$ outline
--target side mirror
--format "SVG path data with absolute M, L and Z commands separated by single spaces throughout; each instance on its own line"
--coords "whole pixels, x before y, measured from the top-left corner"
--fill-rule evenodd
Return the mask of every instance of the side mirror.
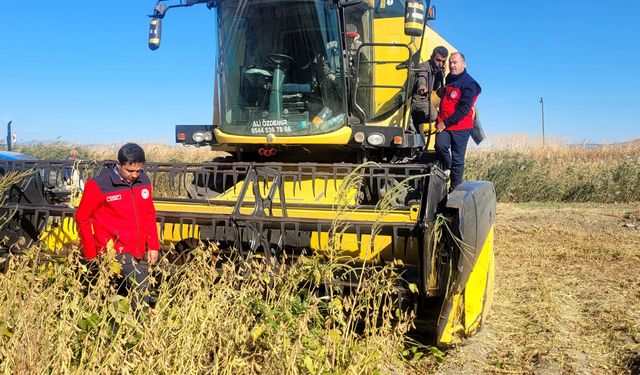
M 158 18 L 152 18 L 150 22 L 149 33 L 148 45 L 151 50 L 157 50 L 160 46 L 161 39 L 162 23 L 162 19 Z
M 405 18 L 404 31 L 406 35 L 418 37 L 422 36 L 425 22 L 425 6 L 422 1 L 414 0 L 407 0 L 405 4 Z
M 151 18 L 149 30 L 148 45 L 151 50 L 155 50 L 160 47 L 162 28 L 162 20 L 164 16 L 167 9 L 165 5 L 159 3 L 154 7 L 154 12 Z

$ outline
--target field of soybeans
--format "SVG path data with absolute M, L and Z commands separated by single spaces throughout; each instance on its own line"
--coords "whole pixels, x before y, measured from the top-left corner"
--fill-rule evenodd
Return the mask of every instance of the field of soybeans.
M 50 257 L 37 244 L 24 255 L 13 260 L 7 274 L 0 274 L 0 373 L 86 373 L 339 374 L 640 374 L 640 141 L 594 147 L 558 145 L 472 148 L 467 157 L 466 178 L 493 181 L 498 199 L 495 229 L 496 286 L 493 306 L 483 330 L 451 349 L 438 349 L 411 333 L 413 315 L 397 310 L 384 295 L 392 291 L 397 276 L 393 263 L 367 277 L 354 294 L 346 296 L 313 293 L 347 265 L 301 259 L 275 275 L 256 261 L 249 273 L 229 266 L 217 271 L 210 261 L 212 248 L 197 248 L 190 263 L 176 268 L 163 261 L 158 266 L 157 304 L 147 311 L 131 312 L 129 299 L 116 294 L 110 281 L 114 268 L 109 253 L 96 269 L 87 269 L 75 247 L 63 257 Z M 84 160 L 113 159 L 120 145 L 87 146 L 57 143 L 17 148 L 40 159 L 63 159 L 75 147 Z M 206 161 L 214 157 L 210 150 L 143 143 L 149 161 Z

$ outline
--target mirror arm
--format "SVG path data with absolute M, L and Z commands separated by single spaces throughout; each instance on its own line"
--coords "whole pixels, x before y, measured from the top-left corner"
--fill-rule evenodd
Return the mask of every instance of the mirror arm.
M 166 6 L 160 3 L 170 1 L 172 0 L 158 0 L 153 14 L 148 16 L 153 19 L 163 19 L 169 9 L 181 7 L 187 7 L 192 6 L 198 4 L 206 3 L 209 8 L 215 5 L 215 2 L 210 0 L 182 0 L 177 4 L 170 5 Z

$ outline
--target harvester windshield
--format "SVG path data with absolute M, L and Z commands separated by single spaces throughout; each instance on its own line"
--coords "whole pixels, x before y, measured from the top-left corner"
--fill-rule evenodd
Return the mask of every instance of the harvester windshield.
M 346 101 L 341 42 L 337 8 L 334 1 L 312 0 L 224 0 L 217 5 L 219 34 L 218 89 L 218 106 L 221 130 L 226 133 L 241 135 L 263 135 L 271 133 L 283 136 L 298 136 L 331 132 L 346 124 Z

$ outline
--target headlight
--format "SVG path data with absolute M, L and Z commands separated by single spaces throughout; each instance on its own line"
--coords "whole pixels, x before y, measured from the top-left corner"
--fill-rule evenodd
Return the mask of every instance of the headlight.
M 205 141 L 212 141 L 213 137 L 212 133 L 208 131 L 204 133 L 204 137 Z
M 379 146 L 385 143 L 385 138 L 383 134 L 377 133 L 372 133 L 367 137 L 367 141 L 370 145 L 375 146 Z
M 354 136 L 354 140 L 359 143 L 362 143 L 364 141 L 365 137 L 365 136 L 364 132 L 359 131 L 361 132 L 356 132 Z
M 199 131 L 197 132 L 195 132 L 192 136 L 193 141 L 197 143 L 200 143 L 204 141 L 205 139 L 205 135 L 203 132 Z

